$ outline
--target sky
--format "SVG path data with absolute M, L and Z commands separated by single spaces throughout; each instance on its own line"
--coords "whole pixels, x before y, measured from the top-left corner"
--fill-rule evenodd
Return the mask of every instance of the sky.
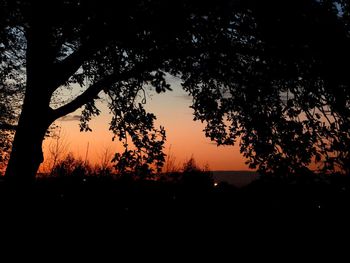
M 203 130 L 205 125 L 197 121 L 193 121 L 193 110 L 189 107 L 191 103 L 191 98 L 182 90 L 179 79 L 169 76 L 168 81 L 171 85 L 173 91 L 169 91 L 159 94 L 147 92 L 147 103 L 145 107 L 149 112 L 153 112 L 157 117 L 156 124 L 156 128 L 161 125 L 165 127 L 167 136 L 167 141 L 165 145 L 165 153 L 170 153 L 175 159 L 175 163 L 180 168 L 184 162 L 193 156 L 198 166 L 203 167 L 207 164 L 211 170 L 235 170 L 240 171 L 249 169 L 240 153 L 238 145 L 232 146 L 218 146 L 205 137 Z M 66 153 L 71 152 L 78 158 L 89 160 L 90 163 L 95 164 L 100 162 L 102 154 L 107 148 L 110 153 L 120 152 L 124 149 L 118 143 L 112 140 L 113 135 L 109 128 L 109 124 L 111 117 L 108 109 L 105 104 L 97 103 L 101 112 L 100 116 L 94 117 L 90 123 L 93 132 L 79 132 L 79 112 L 72 113 L 56 122 L 57 125 L 61 127 L 61 136 L 60 143 L 65 145 Z M 43 148 L 46 161 L 50 159 L 49 148 L 56 144 L 52 137 L 44 140 Z

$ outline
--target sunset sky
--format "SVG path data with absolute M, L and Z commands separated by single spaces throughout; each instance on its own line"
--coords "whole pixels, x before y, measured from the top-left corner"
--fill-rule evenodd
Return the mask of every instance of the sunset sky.
M 191 103 L 191 98 L 182 90 L 179 80 L 173 77 L 169 77 L 168 80 L 173 90 L 159 95 L 154 92 L 148 92 L 146 108 L 149 112 L 153 112 L 157 117 L 156 126 L 164 126 L 167 133 L 167 140 L 165 151 L 167 154 L 171 147 L 171 154 L 175 156 L 177 165 L 181 166 L 183 162 L 193 156 L 198 165 L 202 167 L 208 163 L 210 170 L 249 170 L 248 166 L 244 163 L 244 159 L 239 152 L 238 146 L 222 146 L 218 147 L 205 136 L 203 130 L 204 124 L 193 120 L 193 111 L 189 107 Z M 108 130 L 111 116 L 105 103 L 97 103 L 101 111 L 101 115 L 95 118 L 90 123 L 93 132 L 79 132 L 79 111 L 71 114 L 56 122 L 61 128 L 62 141 L 67 145 L 67 152 L 72 152 L 76 157 L 85 159 L 88 145 L 88 160 L 93 164 L 98 163 L 101 158 L 102 152 L 107 149 L 114 153 L 123 150 L 121 146 L 116 142 L 112 141 L 112 132 Z M 50 138 L 45 140 L 44 147 L 45 159 L 49 159 L 48 146 L 54 142 Z

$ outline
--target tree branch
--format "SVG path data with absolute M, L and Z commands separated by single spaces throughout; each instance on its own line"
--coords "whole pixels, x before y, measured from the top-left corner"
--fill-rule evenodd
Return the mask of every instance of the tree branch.
M 156 63 L 145 63 L 139 65 L 128 71 L 120 73 L 119 72 L 114 74 L 109 75 L 93 84 L 89 87 L 80 95 L 70 102 L 53 111 L 53 115 L 54 119 L 57 119 L 75 111 L 84 105 L 97 97 L 100 91 L 104 88 L 111 85 L 115 82 L 129 79 L 147 70 L 151 70 L 153 68 L 157 67 Z
M 103 88 L 104 87 L 113 83 L 112 79 L 111 81 L 111 76 L 109 76 L 104 79 L 97 82 L 93 84 L 88 88 L 80 95 L 70 102 L 53 111 L 53 119 L 57 119 L 75 111 L 90 101 L 97 97 L 98 94 Z
M 93 84 L 89 87 L 80 95 L 70 102 L 53 111 L 53 115 L 54 120 L 73 112 L 97 97 L 99 93 L 102 89 L 115 83 L 123 80 L 127 80 L 142 73 L 146 71 L 151 71 L 154 69 L 158 68 L 162 61 L 162 55 L 164 51 L 154 51 L 154 53 L 150 55 L 146 62 L 138 64 L 131 69 L 127 71 L 123 72 L 116 72 L 110 75 L 109 75 Z M 74 69 L 74 64 L 76 70 L 78 70 L 79 52 L 75 53 L 71 54 L 71 56 L 67 58 L 65 63 L 70 64 L 70 71 L 67 69 L 66 75 L 71 74 Z M 186 56 L 195 52 L 192 47 L 181 51 L 181 56 Z M 80 52 L 90 52 L 82 50 Z M 97 43 L 95 47 L 97 49 Z
M 96 49 L 91 46 L 87 44 L 83 44 L 79 49 L 75 51 L 62 61 L 54 65 L 54 71 L 57 72 L 57 76 L 54 84 L 56 88 L 64 84 L 81 66 L 93 53 Z
M 54 65 L 54 70 L 58 73 L 56 79 L 55 86 L 58 87 L 64 84 L 82 65 L 85 61 L 89 60 L 94 53 L 100 48 L 103 47 L 106 42 L 108 42 L 108 38 L 103 35 L 102 31 L 98 31 L 90 32 L 90 39 L 81 44 L 79 48 L 72 53 L 63 60 L 59 62 Z M 62 43 L 63 46 L 66 43 Z

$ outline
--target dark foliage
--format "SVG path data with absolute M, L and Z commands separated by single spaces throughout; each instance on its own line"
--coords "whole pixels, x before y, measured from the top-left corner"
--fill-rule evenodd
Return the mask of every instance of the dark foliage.
M 313 163 L 325 172 L 338 171 L 348 174 L 349 150 L 349 78 L 347 72 L 350 59 L 349 47 L 348 4 L 335 1 L 248 1 L 248 9 L 237 13 L 229 25 L 224 26 L 221 18 L 217 23 L 218 28 L 225 28 L 218 31 L 218 37 L 214 38 L 204 32 L 198 32 L 195 45 L 216 47 L 183 66 L 190 69 L 189 74 L 185 75 L 184 87 L 193 97 L 193 107 L 196 119 L 207 123 L 205 134 L 219 144 L 232 144 L 239 138 L 241 150 L 251 168 L 258 168 L 261 173 L 273 173 L 278 176 L 303 173 L 307 166 Z
M 24 180 L 33 178 L 43 159 L 41 145 L 48 128 L 55 120 L 83 107 L 80 129 L 86 131 L 91 130 L 87 122 L 99 113 L 95 103 L 102 91 L 108 96 L 113 117 L 110 128 L 127 149 L 115 155 L 116 169 L 127 172 L 133 169 L 146 176 L 164 164 L 163 144 L 165 139 L 164 129 L 154 127 L 155 116 L 145 111 L 145 90 L 150 88 L 159 93 L 170 90 L 165 74 L 177 75 L 182 81 L 183 87 L 193 98 L 194 119 L 206 123 L 205 135 L 220 145 L 232 145 L 239 140 L 240 148 L 251 168 L 256 168 L 262 173 L 283 176 L 311 173 L 310 165 L 314 163 L 317 169 L 325 173 L 338 172 L 349 174 L 350 125 L 349 60 L 349 5 L 347 1 L 331 0 L 245 1 L 224 0 L 207 3 L 200 1 L 150 1 L 136 0 L 118 3 L 106 0 L 70 1 L 55 0 L 50 2 L 1 0 L 0 41 L 1 93 L 10 94 L 10 85 L 25 88 L 25 94 L 7 171 L 8 177 Z M 77 84 L 84 88 L 83 93 L 70 101 L 54 107 L 51 103 L 58 89 L 71 87 Z M 5 101 L 1 111 L 10 113 L 9 101 Z
M 77 177 L 82 179 L 84 177 L 93 175 L 93 170 L 89 164 L 85 162 L 80 159 L 75 159 L 73 155 L 72 154 L 68 154 L 66 158 L 61 161 L 53 167 L 52 171 L 50 175 L 50 176 L 59 177 Z M 106 171 L 101 171 L 102 173 Z

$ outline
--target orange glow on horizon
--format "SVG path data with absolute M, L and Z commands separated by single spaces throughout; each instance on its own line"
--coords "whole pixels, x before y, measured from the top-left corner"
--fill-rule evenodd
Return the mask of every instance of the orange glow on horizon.
M 249 170 L 248 166 L 245 164 L 245 160 L 240 153 L 238 146 L 222 146 L 218 147 L 205 136 L 203 131 L 204 127 L 203 123 L 193 121 L 192 111 L 189 107 L 191 101 L 182 90 L 179 89 L 172 92 L 168 92 L 164 94 L 157 94 L 147 99 L 147 110 L 154 113 L 157 117 L 156 126 L 165 126 L 167 137 L 165 148 L 165 153 L 168 153 L 171 147 L 171 155 L 175 157 L 176 166 L 181 167 L 184 162 L 193 156 L 198 166 L 201 167 L 208 165 L 211 170 Z M 107 149 L 112 153 L 121 152 L 123 149 L 117 139 L 112 143 L 112 133 L 109 129 L 109 123 L 111 118 L 105 105 L 99 107 L 102 111 L 101 115 L 92 120 L 90 124 L 93 132 L 79 132 L 79 121 L 72 118 L 57 121 L 57 123 L 62 129 L 64 135 L 62 140 L 68 145 L 66 153 L 72 152 L 74 156 L 83 160 L 87 159 L 92 165 L 99 163 L 103 152 Z M 48 138 L 44 142 L 43 148 L 45 161 L 41 168 L 45 167 L 49 159 L 49 147 L 56 142 L 52 138 Z

